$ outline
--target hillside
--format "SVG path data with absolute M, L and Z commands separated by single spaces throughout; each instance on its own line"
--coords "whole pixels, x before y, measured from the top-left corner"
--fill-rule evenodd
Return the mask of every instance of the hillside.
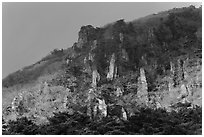
M 182 115 L 184 113 L 183 109 L 190 113 L 191 109 L 193 114 L 194 112 L 200 123 L 200 111 L 199 107 L 202 107 L 202 7 L 198 8 L 191 6 L 190 7 L 175 9 L 154 14 L 129 22 L 122 20 L 117 21 L 100 28 L 96 28 L 91 25 L 82 26 L 78 34 L 78 41 L 70 48 L 59 50 L 55 49 L 48 55 L 36 63 L 11 74 L 3 80 L 3 116 L 6 121 L 20 119 L 25 117 L 37 125 L 52 124 L 57 121 L 52 121 L 58 113 L 67 119 L 75 119 L 75 114 L 80 117 L 85 115 L 95 122 L 104 118 L 109 118 L 112 120 L 126 121 L 127 127 L 135 123 L 131 119 L 139 115 L 143 115 L 148 116 L 146 111 L 151 111 L 152 114 L 162 113 L 161 117 L 167 116 L 173 120 L 175 125 L 187 122 L 191 123 L 187 129 L 189 129 L 189 134 L 200 134 L 201 126 L 199 123 L 196 129 L 191 132 L 190 127 L 196 123 L 190 119 L 183 119 Z M 152 133 L 171 134 L 167 129 L 157 132 L 156 128 L 162 127 L 151 126 L 155 129 L 151 132 L 146 130 L 145 126 L 136 134 L 154 134 Z M 172 130 L 172 134 L 185 134 L 183 125 L 179 132 L 174 132 L 176 128 Z M 79 127 L 79 131 L 85 133 L 84 125 L 78 121 Z M 184 120 L 180 123 L 174 121 L 177 116 Z M 96 134 L 106 134 L 98 129 Z M 92 131 L 92 127 L 86 123 L 87 128 Z M 42 132 L 39 130 L 39 134 L 45 134 L 50 131 Z M 164 120 L 162 124 L 172 121 Z M 11 131 L 15 134 L 18 131 Z M 128 134 L 134 133 L 131 130 Z

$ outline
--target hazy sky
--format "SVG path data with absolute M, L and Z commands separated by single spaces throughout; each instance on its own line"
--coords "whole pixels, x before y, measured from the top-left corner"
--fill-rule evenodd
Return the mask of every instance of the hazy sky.
M 168 2 L 160 3 L 148 3 L 150 2 L 140 3 L 137 2 L 133 3 L 3 3 L 2 12 L 2 21 L 3 25 L 2 30 L 2 76 L 3 78 L 9 74 L 20 69 L 24 67 L 32 64 L 38 61 L 45 56 L 51 51 L 56 48 L 66 48 L 72 46 L 75 41 L 76 43 L 78 36 L 78 32 L 81 26 L 90 24 L 96 27 L 104 26 L 106 24 L 123 18 L 125 21 L 129 21 L 151 14 L 161 11 L 167 10 L 176 7 L 183 7 L 191 5 L 200 5 L 200 3 L 166 3 Z

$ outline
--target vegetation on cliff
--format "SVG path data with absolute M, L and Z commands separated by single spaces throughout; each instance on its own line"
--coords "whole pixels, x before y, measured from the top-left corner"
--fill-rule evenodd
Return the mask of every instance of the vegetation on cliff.
M 201 134 L 201 124 L 202 86 L 202 61 L 202 17 L 201 15 L 202 9 L 191 6 L 187 8 L 176 9 L 149 16 L 130 22 L 119 20 L 113 23 L 100 28 L 95 28 L 90 25 L 80 27 L 78 40 L 71 48 L 59 50 L 55 49 L 48 55 L 40 61 L 10 75 L 3 80 L 3 101 L 8 102 L 3 105 L 3 117 L 8 124 L 7 129 L 3 134 Z M 100 115 L 107 111 L 104 116 Z

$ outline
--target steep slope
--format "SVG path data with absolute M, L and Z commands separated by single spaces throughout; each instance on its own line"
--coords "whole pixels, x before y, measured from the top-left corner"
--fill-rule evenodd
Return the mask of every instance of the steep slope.
M 50 74 L 57 71 L 57 70 L 61 69 L 62 64 L 65 62 L 66 56 L 70 49 L 65 50 L 61 49 L 61 50 L 56 49 L 51 52 L 50 53 L 50 54 L 43 58 L 39 61 L 34 64 L 23 68 L 9 75 L 4 79 L 3 80 L 2 85 L 3 83 L 3 87 L 10 87 L 16 85 L 21 84 L 21 85 L 34 82 L 37 78 L 41 76 Z
M 125 120 L 138 112 L 140 107 L 149 107 L 155 109 L 164 108 L 169 111 L 180 109 L 179 104 L 185 105 L 186 104 L 191 107 L 202 104 L 202 80 L 201 76 L 202 70 L 202 46 L 201 37 L 202 23 L 201 8 L 197 8 L 191 7 L 173 10 L 144 18 L 131 22 L 126 23 L 122 20 L 117 21 L 102 28 L 94 28 L 92 25 L 82 26 L 79 32 L 79 37 L 77 42 L 69 49 L 61 51 L 56 50 L 36 64 L 26 68 L 21 72 L 17 72 L 9 76 L 3 81 L 3 85 L 8 87 L 18 84 L 35 81 L 44 75 L 55 73 L 52 77 L 43 79 L 31 88 L 23 89 L 19 89 L 18 92 L 10 105 L 6 104 L 4 116 L 8 119 L 25 116 L 39 124 L 47 121 L 47 117 L 52 116 L 54 112 L 62 111 L 85 113 L 93 119 L 109 116 L 115 116 L 121 119 Z M 8 96 L 5 89 L 2 96 Z

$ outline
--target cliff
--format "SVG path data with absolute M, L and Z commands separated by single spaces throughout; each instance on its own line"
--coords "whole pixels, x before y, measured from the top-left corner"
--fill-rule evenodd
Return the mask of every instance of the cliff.
M 36 121 L 37 123 L 46 122 L 47 116 L 52 116 L 52 112 L 67 111 L 71 113 L 75 112 L 86 113 L 93 119 L 97 117 L 115 116 L 121 119 L 127 120 L 131 116 L 138 112 L 140 107 L 149 107 L 153 109 L 164 108 L 170 111 L 174 110 L 179 111 L 179 104 L 189 104 L 188 107 L 193 107 L 197 105 L 202 106 L 202 63 L 201 24 L 202 17 L 200 15 L 201 9 L 189 7 L 189 8 L 180 9 L 181 12 L 171 12 L 160 18 L 156 17 L 146 19 L 142 19 L 143 25 L 137 21 L 131 22 L 127 22 L 120 20 L 102 28 L 96 28 L 90 25 L 81 27 L 78 40 L 71 48 L 61 53 L 51 57 L 62 63 L 57 69 L 56 74 L 40 83 L 36 84 L 33 88 L 21 89 L 9 106 L 5 106 L 5 116 L 8 119 L 25 116 Z M 45 58 L 42 62 L 50 62 L 50 58 Z M 9 86 L 9 81 L 5 80 L 3 85 Z M 192 16 L 188 16 L 189 12 Z

